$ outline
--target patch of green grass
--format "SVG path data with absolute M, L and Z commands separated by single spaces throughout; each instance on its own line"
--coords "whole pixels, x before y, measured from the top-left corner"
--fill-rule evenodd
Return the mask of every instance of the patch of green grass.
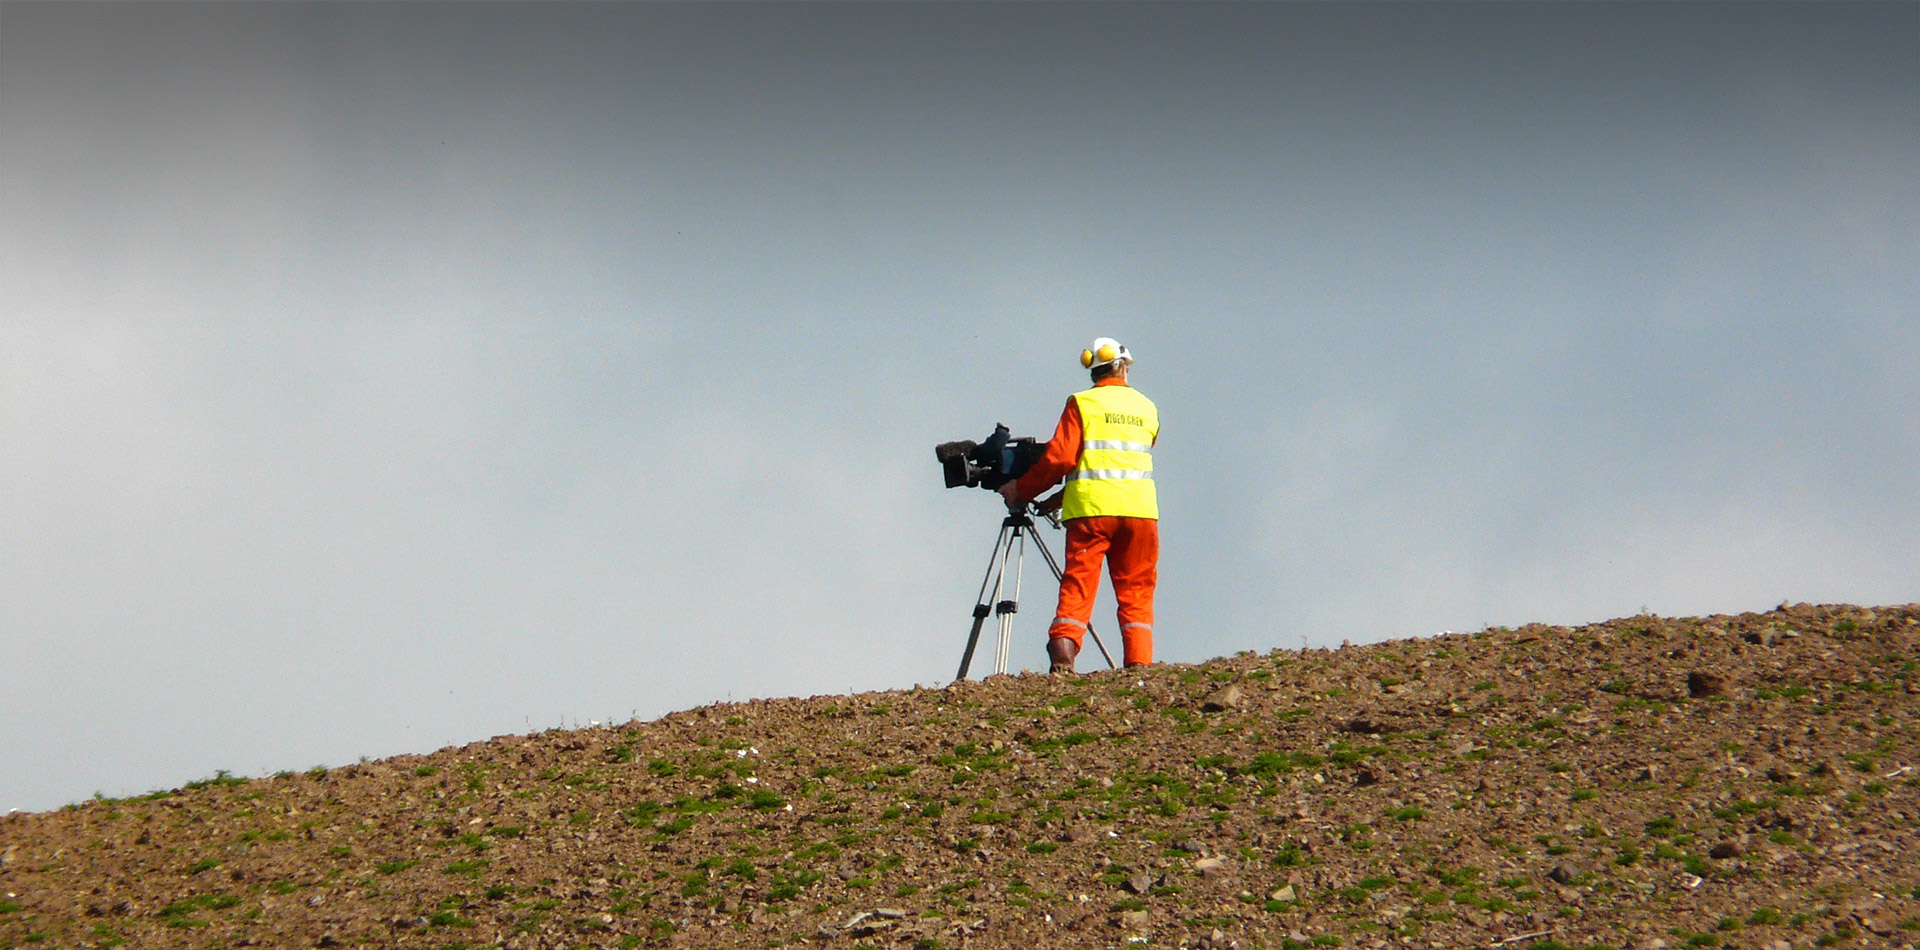
M 215 776 L 211 778 L 186 782 L 186 789 L 198 789 L 211 787 L 218 788 L 226 788 L 245 784 L 247 779 L 234 777 L 226 770 L 217 770 Z
M 680 815 L 655 827 L 655 832 L 662 837 L 677 835 L 691 828 L 698 820 L 698 815 Z
M 490 865 L 486 859 L 473 858 L 453 861 L 443 868 L 443 873 L 450 875 L 478 876 Z
M 418 860 L 404 859 L 382 862 L 375 865 L 376 872 L 383 875 L 397 874 L 419 864 Z
M 1713 812 L 1714 816 L 1722 820 L 1734 820 L 1745 817 L 1758 812 L 1772 809 L 1778 806 L 1778 801 L 1774 799 L 1742 799 Z
M 1771 925 L 1783 923 L 1785 918 L 1777 911 L 1771 908 L 1764 907 L 1755 910 L 1748 916 L 1747 923 L 1754 925 Z
M 1064 736 L 1056 738 L 1051 737 L 1037 740 L 1030 744 L 1030 748 L 1037 753 L 1052 752 L 1062 748 L 1069 748 L 1099 740 L 1099 736 L 1093 733 L 1084 731 L 1073 731 Z
M 240 898 L 230 895 L 203 894 L 191 896 L 165 906 L 158 911 L 158 916 L 170 927 L 182 928 L 206 926 L 204 922 L 193 919 L 190 915 L 201 910 L 216 910 L 231 907 L 240 903 Z

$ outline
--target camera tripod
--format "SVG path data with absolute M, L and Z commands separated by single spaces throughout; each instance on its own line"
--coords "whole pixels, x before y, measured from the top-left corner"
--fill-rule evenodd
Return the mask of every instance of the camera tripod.
M 1036 531 L 1029 504 L 1020 513 L 1008 515 L 1003 521 L 973 613 L 972 626 L 956 679 L 966 679 L 985 620 L 992 613 L 998 615 L 999 633 L 995 664 L 995 673 L 1007 673 L 1011 639 L 1013 615 L 1017 612 L 1023 571 L 1026 538 L 1030 536 L 1058 583 L 1063 575 L 1059 564 Z M 1116 665 L 1090 623 L 1087 630 L 1110 669 Z M 1012 597 L 1004 599 L 1008 561 L 1013 564 Z

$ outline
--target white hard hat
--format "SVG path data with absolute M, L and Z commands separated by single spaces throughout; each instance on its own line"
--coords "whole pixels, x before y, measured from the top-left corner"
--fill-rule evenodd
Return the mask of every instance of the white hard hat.
M 1124 364 L 1130 364 L 1134 361 L 1127 348 L 1112 338 L 1101 337 L 1094 340 L 1091 346 L 1081 353 L 1081 362 L 1083 367 L 1090 368 L 1119 361 Z

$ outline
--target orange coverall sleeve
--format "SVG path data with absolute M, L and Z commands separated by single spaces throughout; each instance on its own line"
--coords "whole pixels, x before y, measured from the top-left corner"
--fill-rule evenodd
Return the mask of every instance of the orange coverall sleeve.
M 1075 400 L 1069 396 L 1054 434 L 1047 444 L 1045 453 L 1016 483 L 1016 491 L 1022 501 L 1032 501 L 1060 482 L 1078 463 L 1082 441 L 1083 425 Z

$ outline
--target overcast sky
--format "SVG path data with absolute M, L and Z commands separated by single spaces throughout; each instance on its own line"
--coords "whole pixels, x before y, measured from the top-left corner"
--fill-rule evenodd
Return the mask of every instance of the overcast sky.
M 943 488 L 931 446 L 1008 425 L 1043 439 L 1083 376 L 1076 354 L 1097 334 L 1122 339 L 1164 421 L 1156 462 L 1164 521 L 1156 645 L 1164 661 L 1526 623 L 1763 610 L 1783 601 L 1920 601 L 1920 5 L 1035 5 L 27 4 L 8 1 L 0 19 L 0 811 L 171 787 L 224 769 L 251 776 L 727 700 L 944 683 L 954 672 L 1000 515 L 995 495 Z M 1037 669 L 1055 587 L 1030 562 L 1014 659 Z

